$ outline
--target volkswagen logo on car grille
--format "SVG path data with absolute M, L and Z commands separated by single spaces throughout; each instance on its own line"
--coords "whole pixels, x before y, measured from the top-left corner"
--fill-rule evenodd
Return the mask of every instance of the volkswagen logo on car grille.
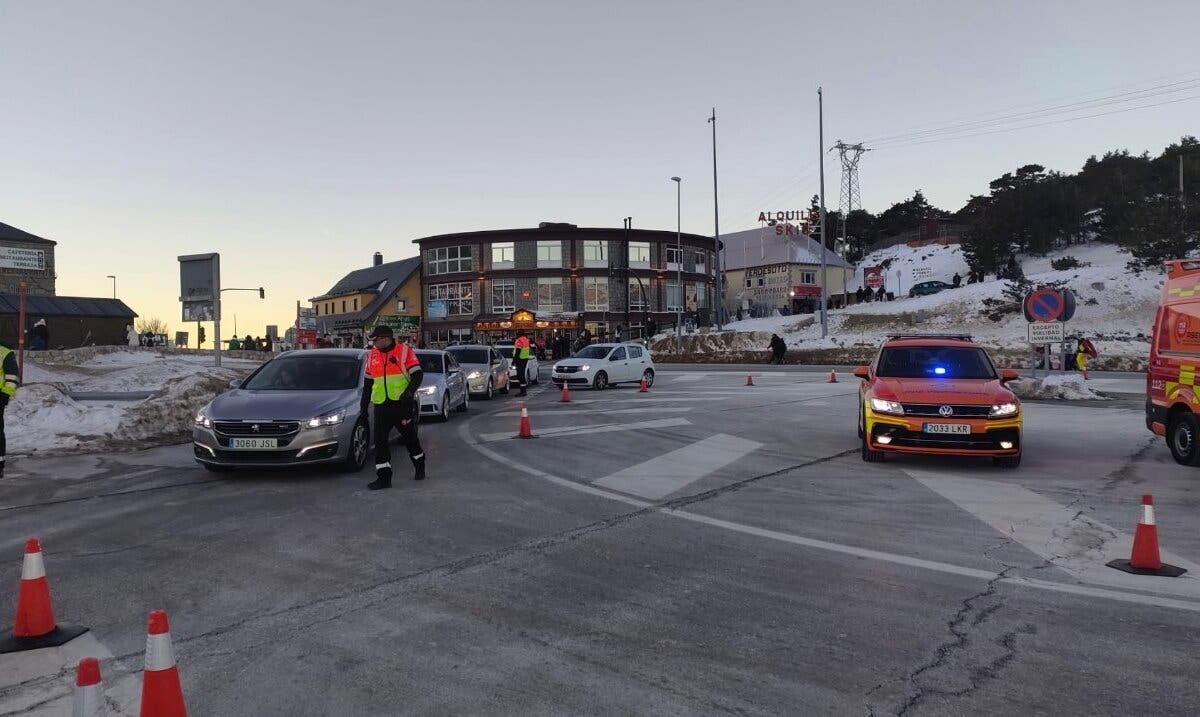
M 952 406 L 948 405 L 943 405 L 939 407 L 938 412 L 941 416 L 946 417 L 952 416 L 954 412 Z
M 252 424 L 251 429 L 251 431 L 256 433 L 260 432 L 260 428 L 259 424 Z M 949 413 L 945 413 L 942 415 L 949 415 Z M 944 407 L 943 408 L 947 409 L 950 407 Z

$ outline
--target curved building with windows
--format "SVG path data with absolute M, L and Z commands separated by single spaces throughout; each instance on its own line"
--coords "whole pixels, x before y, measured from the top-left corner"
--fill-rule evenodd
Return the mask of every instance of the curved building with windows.
M 491 342 L 512 337 L 519 328 L 548 343 L 562 333 L 572 340 L 586 329 L 596 338 L 627 339 L 644 335 L 650 327 L 672 327 L 680 315 L 686 324 L 707 325 L 715 293 L 714 239 L 699 235 L 666 231 L 613 228 L 581 228 L 571 224 L 543 223 L 537 228 L 496 230 L 438 235 L 414 240 L 420 248 L 424 305 L 423 340 L 432 346 L 469 340 Z

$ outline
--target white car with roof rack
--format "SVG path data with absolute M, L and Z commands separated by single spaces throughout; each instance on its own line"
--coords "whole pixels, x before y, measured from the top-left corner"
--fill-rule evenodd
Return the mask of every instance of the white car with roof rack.
M 589 387 L 599 390 L 623 383 L 639 383 L 645 379 L 647 386 L 653 384 L 656 370 L 648 348 L 638 343 L 602 343 L 586 346 L 570 358 L 559 360 L 553 367 L 551 378 L 556 387 Z

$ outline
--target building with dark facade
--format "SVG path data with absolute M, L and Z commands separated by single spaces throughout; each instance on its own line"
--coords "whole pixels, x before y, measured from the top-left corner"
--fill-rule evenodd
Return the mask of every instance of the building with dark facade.
M 25 282 L 27 295 L 54 295 L 56 291 L 55 252 L 56 243 L 0 222 L 0 293 L 18 294 L 21 281 Z
M 574 340 L 585 329 L 598 338 L 627 338 L 644 335 L 649 323 L 661 328 L 673 326 L 680 310 L 687 323 L 708 324 L 715 292 L 714 240 L 709 237 L 683 233 L 677 244 L 676 232 L 611 228 L 581 228 L 571 224 L 544 223 L 537 228 L 496 230 L 439 235 L 417 239 L 422 259 L 423 337 L 429 346 L 471 340 L 491 342 L 512 336 L 521 328 L 548 342 L 559 332 Z

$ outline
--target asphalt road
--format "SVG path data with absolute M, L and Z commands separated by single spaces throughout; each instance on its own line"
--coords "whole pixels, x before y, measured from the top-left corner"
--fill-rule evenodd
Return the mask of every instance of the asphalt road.
M 853 379 L 830 385 L 819 372 L 759 367 L 665 367 L 652 390 L 577 391 L 568 405 L 548 383 L 530 392 L 534 440 L 515 440 L 520 405 L 512 397 L 473 402 L 470 414 L 421 428 L 431 479 L 417 484 L 401 469 L 394 490 L 366 492 L 370 477 L 319 470 L 208 474 L 194 465 L 186 445 L 145 452 L 16 460 L 0 486 L 1 615 L 11 614 L 24 538 L 41 537 L 59 620 L 93 628 L 82 649 L 101 653 L 111 707 L 135 714 L 147 611 L 167 609 L 188 704 L 197 715 L 554 714 L 1196 714 L 1200 705 L 1200 566 L 1200 473 L 1177 466 L 1128 401 L 1107 405 L 1026 404 L 1025 462 L 1013 471 L 975 460 L 908 458 L 867 465 L 858 458 Z M 50 656 L 0 656 L 0 714 L 60 714 L 71 680 L 68 651 Z M 1165 558 L 1194 570 L 1178 579 L 1129 576 L 1102 566 L 1110 557 L 1127 556 L 1142 492 L 1154 494 Z

